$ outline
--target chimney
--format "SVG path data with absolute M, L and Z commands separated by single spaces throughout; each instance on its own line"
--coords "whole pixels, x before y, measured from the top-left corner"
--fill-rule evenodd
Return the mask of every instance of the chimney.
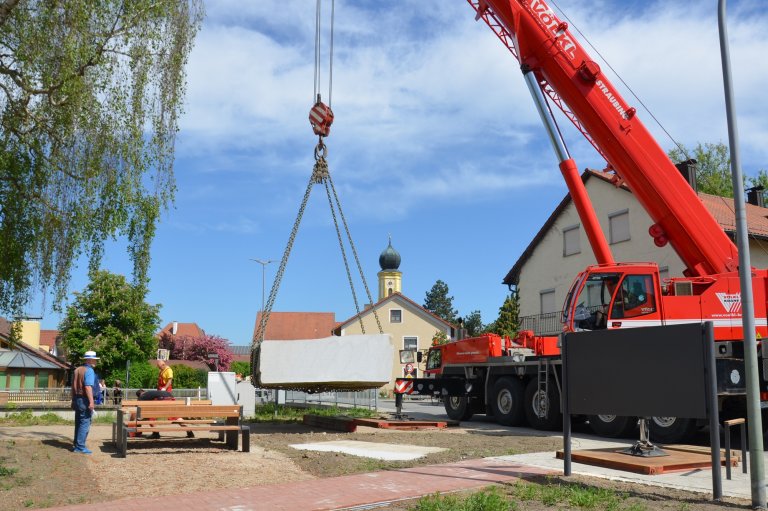
M 694 191 L 694 192 L 698 193 L 696 178 L 697 162 L 695 159 L 690 159 L 683 162 L 675 164 L 675 165 L 685 179 L 689 184 Z
M 174 335 L 176 335 L 178 330 L 178 323 L 177 321 L 173 321 L 172 324 L 171 334 Z
M 760 207 L 765 207 L 763 193 L 764 187 L 759 185 L 751 188 L 747 189 L 747 203 Z

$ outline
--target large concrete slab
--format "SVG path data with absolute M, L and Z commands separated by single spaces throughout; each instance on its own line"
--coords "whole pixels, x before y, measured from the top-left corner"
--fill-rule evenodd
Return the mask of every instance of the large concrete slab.
M 358 456 L 391 461 L 407 461 L 417 459 L 425 456 L 431 453 L 445 451 L 445 448 L 428 447 L 409 445 L 354 441 L 341 440 L 316 443 L 294 444 L 289 445 L 295 449 L 325 452 L 338 452 Z

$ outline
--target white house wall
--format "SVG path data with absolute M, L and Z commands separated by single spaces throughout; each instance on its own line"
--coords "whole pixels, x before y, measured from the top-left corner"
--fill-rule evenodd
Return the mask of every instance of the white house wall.
M 589 242 L 574 205 L 571 201 L 535 248 L 531 256 L 521 269 L 519 281 L 520 305 L 520 316 L 540 315 L 540 292 L 554 289 L 556 309 L 560 310 L 574 277 L 586 267 L 597 262 L 591 249 Z M 602 229 L 609 243 L 609 215 L 628 210 L 629 216 L 630 240 L 608 245 L 616 261 L 656 262 L 661 267 L 668 267 L 670 276 L 681 275 L 684 268 L 683 263 L 669 245 L 662 248 L 656 247 L 647 230 L 653 222 L 632 194 L 599 178 L 591 177 L 586 181 L 586 187 Z M 580 253 L 563 256 L 563 230 L 579 224 Z

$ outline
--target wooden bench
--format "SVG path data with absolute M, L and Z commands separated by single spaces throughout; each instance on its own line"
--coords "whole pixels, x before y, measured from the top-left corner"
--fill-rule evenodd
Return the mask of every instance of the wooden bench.
M 130 433 L 181 432 L 196 431 L 200 432 L 209 431 L 225 435 L 227 447 L 233 450 L 238 450 L 238 432 L 242 437 L 242 452 L 250 452 L 250 430 L 249 426 L 241 424 L 242 410 L 241 405 L 183 405 L 171 406 L 165 405 L 157 406 L 155 402 L 146 402 L 136 407 L 135 419 L 125 419 L 125 413 L 123 409 L 118 410 L 117 429 L 115 441 L 119 456 L 124 458 L 127 454 L 127 443 Z M 216 419 L 224 419 L 223 423 L 216 421 Z
M 127 424 L 128 421 L 135 419 L 136 407 L 140 405 L 146 408 L 155 406 L 164 409 L 170 406 L 186 406 L 185 401 L 179 400 L 123 400 L 118 411 L 117 417 L 117 421 L 112 424 L 112 442 L 116 445 L 120 443 L 119 435 L 121 434 L 123 424 Z M 211 400 L 192 400 L 189 406 L 211 406 Z M 123 412 L 122 417 L 119 413 L 119 410 Z

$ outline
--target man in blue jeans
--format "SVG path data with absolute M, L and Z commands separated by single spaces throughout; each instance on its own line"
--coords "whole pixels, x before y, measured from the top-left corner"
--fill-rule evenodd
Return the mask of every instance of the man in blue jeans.
M 75 370 L 72 385 L 72 408 L 75 412 L 75 426 L 73 448 L 73 452 L 87 454 L 93 453 L 85 446 L 91 423 L 91 420 L 95 405 L 94 397 L 99 388 L 97 377 L 93 368 L 99 359 L 94 351 L 87 351 L 84 356 L 84 364 Z

